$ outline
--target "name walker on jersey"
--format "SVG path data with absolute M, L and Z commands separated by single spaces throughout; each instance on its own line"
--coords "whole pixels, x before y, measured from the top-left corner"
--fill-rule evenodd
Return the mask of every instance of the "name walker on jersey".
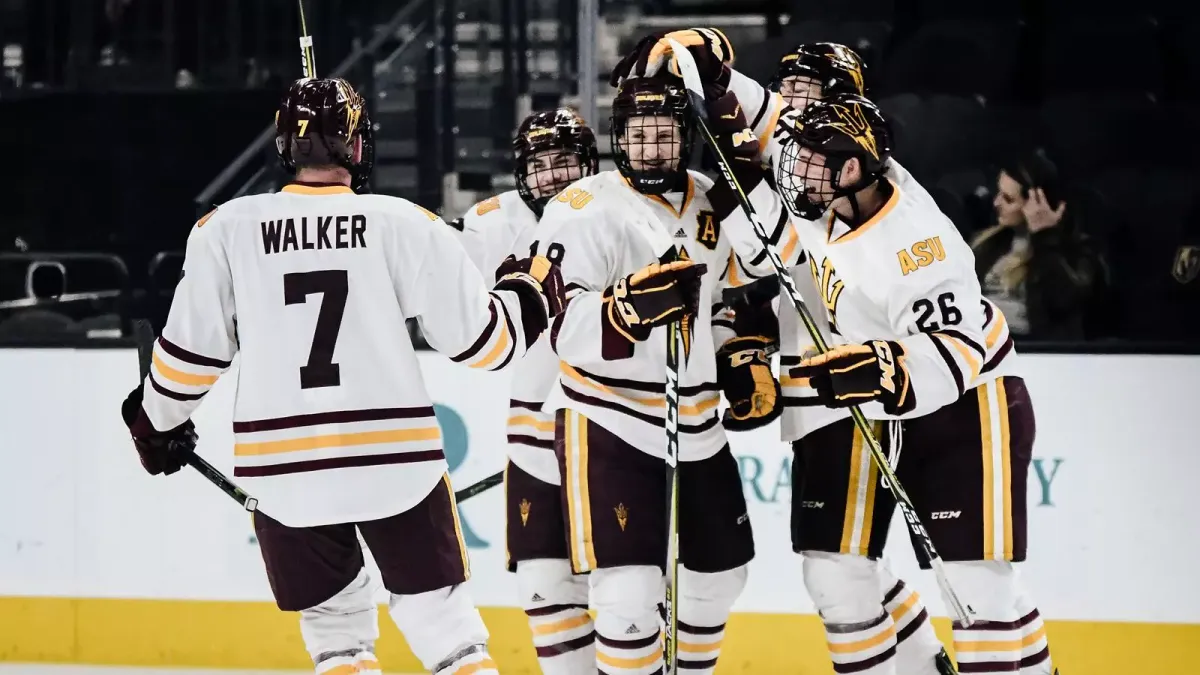
M 265 254 L 302 250 L 366 248 L 365 235 L 367 227 L 366 217 L 360 214 L 317 217 L 310 219 L 308 217 L 280 219 L 260 222 Z

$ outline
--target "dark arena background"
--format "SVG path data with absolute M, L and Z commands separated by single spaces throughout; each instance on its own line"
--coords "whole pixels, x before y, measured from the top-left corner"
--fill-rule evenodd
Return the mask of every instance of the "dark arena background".
M 596 130 L 602 170 L 612 169 L 609 71 L 645 34 L 704 25 L 721 28 L 735 48 L 734 68 L 764 84 L 773 78 L 781 56 L 804 42 L 839 41 L 864 57 L 867 94 L 892 121 L 896 158 L 923 185 L 973 248 L 983 292 L 1006 311 L 1038 414 L 1038 434 L 1028 482 L 1029 550 L 1021 575 L 1038 596 L 1055 663 L 1064 675 L 1191 675 L 1200 638 L 1200 530 L 1189 498 L 1200 464 L 1195 432 L 1200 353 L 1200 5 L 1174 0 L 1102 3 L 1069 0 L 303 0 L 319 77 L 344 76 L 365 96 L 376 139 L 373 193 L 403 197 L 451 221 L 491 195 L 514 189 L 512 137 L 530 112 L 571 105 Z M 0 0 L 0 196 L 0 674 L 303 672 L 310 668 L 294 615 L 275 610 L 248 516 L 192 471 L 163 482 L 143 475 L 118 414 L 121 399 L 137 384 L 134 324 L 144 318 L 161 331 L 180 275 L 188 231 L 215 206 L 245 195 L 279 191 L 290 179 L 276 157 L 273 118 L 282 93 L 302 73 L 296 0 Z M 732 437 L 753 521 L 758 553 L 726 634 L 718 673 L 832 673 L 825 638 L 788 541 L 792 454 L 775 425 Z M 463 487 L 503 468 L 508 374 L 467 372 L 428 349 L 415 320 L 408 327 L 436 407 L 454 482 Z M 502 490 L 491 490 L 459 509 L 472 564 L 471 590 L 491 630 L 491 652 L 504 673 L 540 672 L 512 576 L 506 572 Z M 197 416 L 203 454 L 219 469 L 231 466 L 229 412 L 236 376 L 225 376 Z M 898 523 L 887 546 L 890 565 L 918 588 L 948 645 L 951 627 L 931 574 L 920 571 Z M 381 615 L 380 659 L 386 673 L 421 670 L 394 626 Z M 720 175 L 695 152 L 693 168 Z M 1047 195 L 1044 209 L 1028 197 L 1031 188 Z

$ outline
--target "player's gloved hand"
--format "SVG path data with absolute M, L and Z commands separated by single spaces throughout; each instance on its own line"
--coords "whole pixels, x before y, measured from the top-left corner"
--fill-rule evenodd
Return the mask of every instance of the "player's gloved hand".
M 694 316 L 697 312 L 701 280 L 708 266 L 688 260 L 665 263 L 654 263 L 622 279 L 604 291 L 604 324 L 632 343 L 647 340 L 653 328 Z
M 518 260 L 510 254 L 497 269 L 495 289 L 512 291 L 518 295 L 522 310 L 522 324 L 526 338 L 526 348 L 532 345 L 548 326 L 550 319 L 561 313 L 566 305 L 565 287 L 559 267 L 543 255 Z
M 879 400 L 888 414 L 901 414 L 915 407 L 915 395 L 911 390 L 908 371 L 904 364 L 905 349 L 897 342 L 877 340 L 862 344 L 840 345 L 823 354 L 809 356 L 788 373 L 795 378 L 809 378 L 809 384 L 817 393 L 822 406 L 841 408 Z
M 718 381 L 729 404 L 722 421 L 725 428 L 730 431 L 747 431 L 767 425 L 781 414 L 781 388 L 771 369 L 768 350 L 776 345 L 770 337 L 754 335 L 734 338 L 725 343 L 717 352 Z
M 708 124 L 717 142 L 717 147 L 728 163 L 743 192 L 749 194 L 762 183 L 767 173 L 760 157 L 759 143 L 745 116 L 743 109 L 734 93 L 726 91 L 718 97 L 707 102 Z M 707 193 L 717 220 L 722 221 L 738 208 L 736 193 L 727 180 L 717 179 Z
M 190 419 L 170 431 L 162 432 L 155 430 L 142 408 L 143 385 L 139 384 L 122 403 L 121 411 L 123 420 L 129 429 L 136 449 L 145 470 L 152 475 L 164 474 L 169 475 L 178 471 L 186 464 L 189 456 L 194 452 L 198 439 L 193 423 Z
M 724 92 L 730 80 L 730 68 L 735 60 L 733 47 L 723 32 L 715 28 L 693 28 L 669 32 L 659 31 L 645 37 L 619 62 L 610 75 L 610 84 L 615 87 L 626 77 L 643 77 L 655 75 L 666 67 L 671 74 L 682 77 L 667 39 L 674 40 L 687 48 L 696 64 L 698 73 L 705 86 L 705 96 L 710 95 L 710 85 L 714 96 Z

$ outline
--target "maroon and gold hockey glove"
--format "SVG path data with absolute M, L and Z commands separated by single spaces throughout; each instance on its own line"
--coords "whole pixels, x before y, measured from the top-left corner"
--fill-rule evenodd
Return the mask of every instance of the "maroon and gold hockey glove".
M 708 266 L 690 261 L 677 261 L 668 263 L 654 263 L 622 279 L 604 291 L 604 331 L 613 331 L 631 343 L 647 340 L 653 328 L 694 316 L 697 311 L 701 281 Z
M 562 312 L 566 304 L 565 288 L 559 267 L 543 255 L 518 260 L 510 254 L 497 269 L 495 289 L 515 292 L 520 300 L 522 325 L 526 339 L 526 349 L 531 346 L 548 326 L 550 320 Z
M 723 32 L 715 28 L 692 28 L 670 32 L 659 31 L 645 37 L 619 62 L 610 74 L 610 84 L 615 87 L 626 77 L 642 77 L 654 75 L 665 68 L 676 77 L 681 76 L 679 68 L 672 54 L 672 49 L 667 40 L 674 40 L 687 48 L 696 64 L 698 73 L 707 93 L 711 86 L 722 93 L 728 85 L 731 77 L 730 68 L 735 60 L 733 47 Z
M 154 429 L 142 407 L 143 393 L 143 385 L 139 385 L 122 403 L 121 411 L 123 419 L 129 430 L 144 469 L 151 475 L 170 475 L 180 470 L 187 462 L 188 458 L 194 451 L 198 440 L 198 436 L 190 419 L 174 429 L 166 432 L 160 432 Z
M 835 408 L 848 407 L 878 400 L 888 414 L 903 414 L 915 407 L 915 396 L 910 387 L 909 374 L 904 364 L 904 349 L 898 342 L 877 340 L 862 344 L 837 346 L 828 352 L 806 358 L 788 373 L 795 378 L 809 378 L 811 387 L 816 390 L 822 405 Z
M 725 92 L 719 97 L 707 103 L 710 129 L 714 135 L 719 149 L 729 165 L 743 192 L 748 195 L 763 181 L 766 171 L 761 159 L 758 139 L 750 127 L 740 103 L 733 92 Z M 738 206 L 736 194 L 729 182 L 722 177 L 717 179 L 707 193 L 717 220 L 723 222 Z
M 721 422 L 728 431 L 747 431 L 767 425 L 780 415 L 782 394 L 780 384 L 772 372 L 767 349 L 773 346 L 773 340 L 766 336 L 745 336 L 733 338 L 724 344 L 717 352 L 718 383 L 721 387 L 729 404 Z

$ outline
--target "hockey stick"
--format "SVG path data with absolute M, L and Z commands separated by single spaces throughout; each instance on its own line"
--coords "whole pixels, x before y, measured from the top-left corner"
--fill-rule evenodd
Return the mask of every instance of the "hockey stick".
M 666 365 L 666 385 L 665 389 L 666 407 L 665 423 L 666 443 L 665 459 L 667 498 L 667 549 L 664 615 L 664 675 L 675 675 L 677 668 L 678 632 L 678 544 L 679 442 L 680 352 L 685 350 L 682 321 L 669 323 Z
M 485 491 L 502 483 L 504 479 L 504 472 L 501 471 L 480 480 L 462 489 L 455 492 L 455 496 L 456 502 L 461 502 Z
M 257 510 L 258 500 L 250 496 L 236 485 L 221 472 L 193 452 L 189 452 L 187 458 L 187 463 L 207 479 L 236 501 L 247 511 L 253 512 Z M 143 383 L 150 374 L 155 338 L 153 329 L 147 320 L 136 320 L 134 324 L 134 335 L 137 346 L 141 378 Z
M 707 112 L 702 82 L 691 54 L 677 41 L 668 39 L 689 96 L 692 111 L 703 139 L 712 151 L 723 177 L 734 191 L 741 208 L 751 223 L 756 236 L 763 246 L 779 280 L 819 352 L 826 353 L 829 348 L 792 279 L 769 241 L 766 230 L 724 156 L 707 124 Z M 944 566 L 928 533 L 922 524 L 910 499 L 900 484 L 869 423 L 858 406 L 852 406 L 849 410 L 856 426 L 869 447 L 873 460 L 894 497 L 921 555 L 928 561 L 935 574 L 944 598 L 963 626 L 970 626 L 974 621 L 950 585 Z
M 301 49 L 302 65 L 302 72 L 304 77 L 316 79 L 315 57 L 313 46 L 313 39 L 308 33 L 304 11 L 303 0 L 297 0 L 301 30 L 301 34 L 299 41 Z

